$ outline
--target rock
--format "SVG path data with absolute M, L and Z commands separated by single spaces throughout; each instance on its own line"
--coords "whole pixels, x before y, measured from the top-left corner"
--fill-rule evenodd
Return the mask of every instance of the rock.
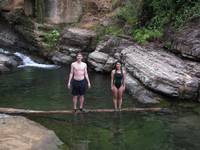
M 109 57 L 109 55 L 105 53 L 101 52 L 98 52 L 96 51 L 94 52 L 89 55 L 89 59 L 92 59 L 99 63 L 101 63 L 105 64 Z
M 123 55 L 126 68 L 129 73 L 136 78 L 141 82 L 147 87 L 153 90 L 164 94 L 170 96 L 176 97 L 182 99 L 197 99 L 198 93 L 198 89 L 199 87 L 197 78 L 190 75 L 186 69 L 186 63 L 181 59 L 172 54 L 166 52 L 162 50 L 156 49 L 157 50 L 148 49 L 138 46 L 130 46 L 122 51 L 121 54 Z
M 66 28 L 61 35 L 61 36 L 58 43 L 58 50 L 60 54 L 64 56 L 65 55 L 70 59 L 69 61 L 73 60 L 70 58 L 75 58 L 75 57 L 78 52 L 82 52 L 83 54 L 87 56 L 89 52 L 93 51 L 95 49 L 96 45 L 96 34 L 92 31 L 84 29 L 76 28 Z
M 60 52 L 57 52 L 53 53 L 53 55 L 51 59 L 55 64 L 70 64 L 72 61 L 72 57 L 66 54 Z
M 22 60 L 21 60 L 17 57 L 13 55 L 7 54 L 9 55 L 3 54 L 0 53 L 0 72 L 5 72 L 9 71 L 14 68 L 15 68 L 22 63 Z
M 126 87 L 128 88 L 126 88 L 130 95 L 132 95 L 132 97 L 141 103 L 146 104 L 154 104 L 159 103 L 160 99 L 161 101 L 161 96 L 158 95 L 158 94 L 151 92 L 153 91 L 148 90 L 138 81 L 129 74 L 127 72 L 126 79 Z
M 100 0 L 102 1 L 98 0 L 84 0 L 85 10 L 85 11 L 89 11 L 86 9 L 88 9 L 92 12 L 108 12 L 112 10 L 112 2 L 113 4 L 112 0 Z
M 119 53 L 125 48 L 129 46 L 134 44 L 133 42 L 127 39 L 122 38 L 118 37 L 106 37 L 102 42 L 98 44 L 95 50 L 96 51 L 107 53 L 110 55 L 115 55 L 113 54 Z
M 8 24 L 2 23 L 0 23 L 0 46 L 3 47 L 14 49 L 22 49 L 26 47 L 28 47 L 28 46 L 24 40 L 14 31 L 12 27 L 11 28 Z
M 5 66 L 5 65 L 0 63 L 0 73 L 5 72 L 7 72 L 11 70 Z
M 96 33 L 95 33 L 92 31 L 84 29 L 76 28 L 66 28 L 61 35 L 60 41 L 59 42 L 60 48 L 62 51 L 62 46 L 65 46 L 74 48 L 78 48 L 82 51 L 85 51 L 90 52 L 94 50 L 96 46 Z
M 15 49 L 19 50 L 24 49 L 32 51 L 38 51 L 39 48 L 37 47 L 43 47 L 41 46 L 40 46 L 38 41 L 37 40 L 37 36 L 35 32 L 34 31 L 36 27 L 35 26 L 34 21 L 33 21 L 29 18 L 25 16 L 24 17 L 23 11 L 19 10 L 18 10 L 14 12 L 2 12 L 1 14 L 2 16 L 0 26 L 0 37 L 2 42 L 0 45 L 1 46 L 2 45 L 7 48 Z M 6 36 L 3 35 L 5 34 Z
M 22 9 L 23 8 L 23 4 L 24 0 L 1 0 L 0 3 L 0 10 L 7 11 L 14 11 L 16 9 Z
M 112 70 L 113 66 L 117 60 L 112 57 L 109 57 L 109 55 L 105 53 L 96 51 L 88 55 L 88 62 L 91 66 L 93 68 L 97 71 L 104 72 L 102 71 L 109 72 Z
M 116 62 L 116 61 L 121 59 L 121 52 L 124 48 L 133 44 L 133 42 L 126 39 L 125 39 L 118 37 L 106 37 L 102 42 L 98 44 L 94 52 L 93 52 L 88 55 L 88 62 L 90 66 L 96 70 L 103 72 L 110 72 L 113 68 L 113 67 Z
M 91 64 L 92 68 L 93 68 L 97 71 L 101 71 L 101 73 L 104 69 L 104 66 L 109 57 L 109 55 L 101 52 L 96 51 L 94 52 L 90 54 L 89 54 L 88 58 L 88 62 Z
M 127 71 L 133 79 L 137 79 L 141 84 L 145 86 L 146 90 L 141 90 L 143 91 L 139 99 L 150 99 L 151 102 L 151 97 L 160 97 L 152 94 L 152 91 L 155 92 L 180 99 L 190 99 L 197 100 L 198 95 L 199 83 L 200 71 L 199 63 L 194 63 L 190 61 L 185 61 L 171 53 L 169 53 L 159 48 L 150 46 L 148 47 L 140 46 L 127 39 L 115 38 L 109 38 L 105 40 L 108 40 L 99 44 L 94 52 L 90 53 L 88 59 L 89 65 L 93 68 L 98 71 L 105 72 L 110 72 L 113 66 L 117 60 L 121 61 L 124 64 Z M 132 90 L 131 86 L 127 86 L 130 92 Z M 132 82 L 133 84 L 132 86 L 137 85 L 136 83 Z M 138 90 L 131 92 L 134 93 Z M 143 95 L 148 95 L 147 97 Z
M 112 57 L 109 57 L 106 62 L 103 69 L 107 72 L 108 72 L 114 68 L 114 65 L 117 61 L 118 60 Z
M 179 53 L 184 57 L 186 57 L 195 60 L 200 61 L 200 17 L 196 17 L 192 19 L 187 23 L 181 29 L 171 36 L 170 40 L 165 44 L 170 48 L 170 50 L 174 52 Z
M 12 149 L 19 150 L 28 150 L 26 149 L 35 150 L 54 150 L 58 149 L 58 146 L 62 144 L 62 143 L 58 137 L 56 136 L 54 132 L 49 130 L 42 126 L 24 117 L 18 116 L 12 116 L 0 114 L 0 132 L 1 132 L 0 136 L 1 142 L 0 140 L 0 145 L 1 149 L 8 150 L 14 150 Z

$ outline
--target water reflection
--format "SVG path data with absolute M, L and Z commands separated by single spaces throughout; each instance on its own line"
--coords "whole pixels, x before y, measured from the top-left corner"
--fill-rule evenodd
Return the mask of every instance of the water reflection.
M 65 143 L 61 149 L 68 150 L 133 150 L 199 150 L 200 146 L 199 142 L 200 136 L 200 108 L 199 104 L 192 104 L 196 107 L 191 106 L 184 109 L 173 102 L 173 107 L 178 111 L 170 114 L 160 113 L 141 113 L 127 112 L 105 113 L 94 113 L 70 115 L 33 116 L 27 116 L 31 119 L 42 124 L 44 126 L 55 131 L 61 140 Z M 70 92 L 66 89 L 64 79 L 67 78 L 68 70 L 61 68 L 53 70 L 45 70 L 29 68 L 23 68 L 12 73 L 0 76 L 0 103 L 1 107 L 9 107 L 50 110 L 57 109 L 71 109 L 72 104 Z M 86 97 L 86 108 L 112 108 L 112 98 L 110 90 L 110 76 L 101 75 L 91 72 L 89 73 L 93 88 L 88 91 Z M 132 102 L 132 98 L 125 94 L 124 97 L 124 107 L 132 107 L 136 104 Z

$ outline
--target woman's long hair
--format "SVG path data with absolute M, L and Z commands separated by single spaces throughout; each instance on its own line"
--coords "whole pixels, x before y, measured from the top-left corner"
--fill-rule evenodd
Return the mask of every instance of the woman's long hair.
M 119 61 L 117 61 L 114 66 L 115 71 L 117 71 L 117 68 L 116 67 L 118 62 L 121 66 L 120 67 L 121 73 L 124 73 L 121 71 L 123 71 L 122 67 L 122 63 Z

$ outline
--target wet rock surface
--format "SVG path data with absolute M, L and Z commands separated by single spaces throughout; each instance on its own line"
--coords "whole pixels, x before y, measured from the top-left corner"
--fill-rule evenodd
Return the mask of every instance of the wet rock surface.
M 1 114 L 0 115 L 0 133 L 1 131 L 0 138 L 0 149 L 9 150 L 14 150 L 12 149 L 19 150 L 56 150 L 62 143 L 59 139 L 55 134 L 54 132 L 47 129 L 39 124 L 20 116 L 12 116 Z

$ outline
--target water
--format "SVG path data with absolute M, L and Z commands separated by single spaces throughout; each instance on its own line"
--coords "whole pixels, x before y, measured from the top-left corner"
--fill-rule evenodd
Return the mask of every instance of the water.
M 72 115 L 30 116 L 26 116 L 31 119 L 54 131 L 65 144 L 60 149 L 69 150 L 67 149 L 78 150 L 161 150 L 200 150 L 200 145 L 199 141 L 200 137 L 200 108 L 199 104 L 193 103 L 169 103 L 167 106 L 174 111 L 172 114 L 160 113 L 150 113 L 144 112 L 136 113 L 132 112 L 122 113 L 96 113 Z M 20 68 L 10 73 L 4 74 L 0 76 L 0 107 L 10 107 L 27 109 L 48 110 L 64 110 L 72 108 L 72 98 L 69 90 L 66 89 L 65 83 L 65 79 L 68 79 L 69 68 L 42 69 L 40 68 L 24 67 L 26 68 Z M 112 98 L 110 90 L 110 76 L 89 72 L 90 80 L 91 78 L 92 88 L 87 91 L 85 107 L 88 108 L 112 108 Z M 124 94 L 124 100 L 123 107 L 131 107 L 140 106 L 128 94 Z
M 49 69 L 53 68 L 57 68 L 60 66 L 47 64 L 42 64 L 34 62 L 31 58 L 21 53 L 17 52 L 15 52 L 14 55 L 15 55 L 22 59 L 23 61 L 22 62 L 23 64 L 18 66 L 18 68 L 21 68 L 29 66 L 30 67 L 45 68 L 49 68 Z

